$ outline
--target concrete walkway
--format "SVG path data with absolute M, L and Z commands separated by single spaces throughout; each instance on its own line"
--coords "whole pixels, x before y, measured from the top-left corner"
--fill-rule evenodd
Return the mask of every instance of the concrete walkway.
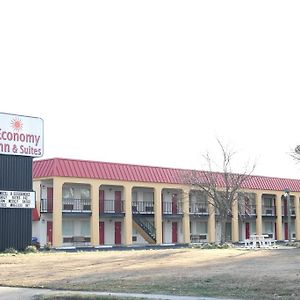
M 153 299 L 172 300 L 221 300 L 219 299 L 225 300 L 229 300 L 231 299 L 219 298 L 203 297 L 181 296 L 166 295 L 150 294 L 143 294 L 121 293 L 95 292 L 77 291 L 61 291 L 45 289 L 26 288 L 4 287 L 0 287 L 0 300 L 31 300 L 35 299 L 35 296 L 42 295 L 73 295 L 71 294 L 78 295 L 94 295 L 113 296 L 132 297 Z

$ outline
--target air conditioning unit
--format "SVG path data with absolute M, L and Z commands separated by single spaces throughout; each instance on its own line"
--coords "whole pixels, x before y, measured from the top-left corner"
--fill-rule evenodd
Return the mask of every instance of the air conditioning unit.
M 63 210 L 71 210 L 69 211 L 73 210 L 74 207 L 73 204 L 64 204 L 63 206 Z
M 83 205 L 83 211 L 90 211 L 91 209 L 91 205 L 87 204 L 85 205 Z
M 295 239 L 296 239 L 296 233 L 292 233 L 292 238 Z
M 266 211 L 266 215 L 273 215 L 273 210 L 271 209 L 267 209 Z
M 207 234 L 200 234 L 199 237 L 200 240 L 206 240 L 207 238 Z

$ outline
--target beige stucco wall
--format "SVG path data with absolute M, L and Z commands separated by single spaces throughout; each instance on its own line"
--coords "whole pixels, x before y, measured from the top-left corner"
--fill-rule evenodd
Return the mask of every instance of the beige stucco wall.
M 95 246 L 99 245 L 99 221 L 101 221 L 99 215 L 99 189 L 101 185 L 119 186 L 123 186 L 124 208 L 125 213 L 124 220 L 124 236 L 122 239 L 125 245 L 132 245 L 132 189 L 136 187 L 153 189 L 154 193 L 154 222 L 156 229 L 157 244 L 162 244 L 163 228 L 162 224 L 163 218 L 162 214 L 161 195 L 163 189 L 174 189 L 182 191 L 182 206 L 183 210 L 182 223 L 182 230 L 183 242 L 190 243 L 190 231 L 189 196 L 190 187 L 183 185 L 155 183 L 117 181 L 115 180 L 105 180 L 82 178 L 67 177 L 69 178 L 58 177 L 54 178 L 47 178 L 35 179 L 33 186 L 37 196 L 37 205 L 39 208 L 40 194 L 40 184 L 45 180 L 53 180 L 53 194 L 54 198 L 53 205 L 53 246 L 58 247 L 62 246 L 62 188 L 65 183 L 78 184 L 88 184 L 91 189 L 91 202 L 92 206 L 91 223 L 91 244 Z M 281 215 L 281 199 L 282 191 L 278 192 L 269 190 L 248 190 L 245 192 L 256 193 L 256 234 L 262 234 L 263 223 L 262 210 L 262 201 L 261 199 L 263 194 L 276 194 L 276 212 Z M 216 242 L 216 224 L 215 215 L 213 207 L 209 204 L 208 229 L 208 238 L 209 242 Z M 237 204 L 233 207 L 232 230 L 232 240 L 235 242 L 239 240 L 239 230 L 240 230 Z M 296 217 L 295 222 L 296 238 L 300 240 L 300 206 L 299 202 L 300 192 L 290 194 L 295 196 Z M 282 240 L 282 218 L 276 218 L 278 239 Z

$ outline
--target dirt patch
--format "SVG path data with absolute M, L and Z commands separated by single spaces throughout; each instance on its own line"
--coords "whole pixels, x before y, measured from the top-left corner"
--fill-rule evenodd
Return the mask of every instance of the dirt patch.
M 63 253 L 47 253 L 8 255 L 0 255 L 0 284 L 14 286 L 41 287 L 78 290 L 91 290 L 117 292 L 128 292 L 161 293 L 181 295 L 208 296 L 224 296 L 233 298 L 260 299 L 300 299 L 300 249 L 248 251 L 233 249 L 206 250 L 192 249 L 170 249 L 166 250 L 137 250 L 127 251 Z

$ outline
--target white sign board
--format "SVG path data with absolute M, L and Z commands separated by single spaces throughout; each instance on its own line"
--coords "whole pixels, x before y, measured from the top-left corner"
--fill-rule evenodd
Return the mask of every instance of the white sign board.
M 14 155 L 36 157 L 42 157 L 44 149 L 43 132 L 44 131 L 43 120 L 39 118 L 26 116 L 9 114 L 5 113 L 0 113 L 0 154 Z
M 0 208 L 35 208 L 35 192 L 17 191 L 6 191 L 0 190 Z

